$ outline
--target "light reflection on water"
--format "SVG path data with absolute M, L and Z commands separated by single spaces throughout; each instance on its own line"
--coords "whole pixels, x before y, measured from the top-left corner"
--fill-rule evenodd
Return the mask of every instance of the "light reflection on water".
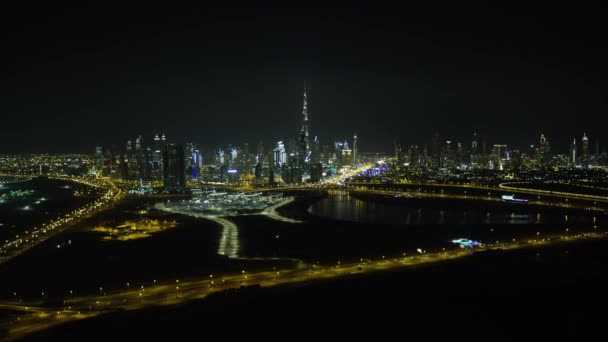
M 539 212 L 520 212 L 517 207 L 489 211 L 478 203 L 472 204 L 469 209 L 434 207 L 408 207 L 403 204 L 367 201 L 362 200 L 349 196 L 348 192 L 337 191 L 331 193 L 329 197 L 312 205 L 308 210 L 310 214 L 332 219 L 346 221 L 368 223 L 395 224 L 542 224 L 572 222 L 591 222 L 592 218 L 583 216 L 576 216 L 552 215 Z

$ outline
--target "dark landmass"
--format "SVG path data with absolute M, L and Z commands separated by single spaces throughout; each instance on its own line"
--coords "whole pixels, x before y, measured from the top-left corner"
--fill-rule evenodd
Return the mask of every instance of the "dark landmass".
M 369 338 L 376 340 L 403 340 L 445 338 L 460 340 L 515 340 L 565 338 L 577 339 L 590 338 L 604 331 L 602 311 L 608 301 L 604 290 L 608 282 L 604 267 L 608 257 L 608 241 L 589 241 L 570 245 L 565 244 L 534 250 L 486 253 L 457 261 L 412 268 L 394 272 L 354 276 L 344 279 L 302 285 L 273 288 L 246 288 L 218 294 L 203 300 L 176 307 L 118 313 L 64 325 L 29 336 L 25 340 L 31 341 L 54 340 L 141 340 L 150 338 L 156 340 L 206 340 L 212 338 L 223 340 L 258 340 L 327 339 L 335 334 L 339 340 Z

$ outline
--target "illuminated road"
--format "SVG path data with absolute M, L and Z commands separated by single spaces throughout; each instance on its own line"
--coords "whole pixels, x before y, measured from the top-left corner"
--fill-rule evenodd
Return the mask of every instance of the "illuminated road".
M 266 208 L 258 214 L 251 214 L 254 215 L 261 215 L 266 216 L 274 220 L 289 223 L 301 223 L 304 221 L 301 221 L 282 216 L 277 211 L 278 208 L 293 202 L 296 199 L 293 197 L 288 197 L 282 201 Z
M 472 195 L 465 193 L 461 195 L 457 194 L 440 192 L 436 193 L 432 193 L 417 191 L 387 190 L 377 189 L 368 189 L 363 189 L 349 190 L 353 193 L 384 195 L 396 196 L 400 196 L 404 198 L 440 198 L 447 199 L 472 200 L 498 202 L 505 202 L 502 198 L 489 195 L 488 196 Z M 517 205 L 527 205 L 547 207 L 573 208 L 592 211 L 605 212 L 605 208 L 580 204 L 570 203 L 561 203 L 538 200 L 531 200 L 525 203 L 517 203 Z M 506 202 L 507 203 L 515 203 L 513 202 Z
M 343 174 L 338 175 L 323 179 L 320 184 L 344 184 L 344 181 L 348 178 L 359 175 L 361 173 L 372 168 L 374 166 L 371 164 L 366 164 L 358 168 L 347 172 Z
M 556 191 L 535 189 L 523 188 L 518 187 L 515 185 L 522 184 L 528 184 L 526 183 L 503 183 L 498 186 L 502 189 L 505 189 L 522 193 L 533 194 L 539 194 L 548 195 L 565 198 L 580 199 L 590 200 L 604 202 L 608 202 L 608 197 L 604 196 L 589 195 L 585 194 L 562 192 Z
M 227 219 L 228 217 L 241 216 L 249 216 L 256 215 L 265 216 L 278 221 L 288 223 L 302 223 L 302 221 L 295 220 L 281 215 L 277 212 L 278 208 L 294 201 L 294 197 L 288 197 L 279 202 L 272 205 L 266 208 L 262 211 L 258 213 L 212 215 L 193 211 L 181 210 L 178 208 L 168 207 L 162 203 L 158 203 L 155 207 L 156 209 L 168 212 L 173 213 L 206 219 L 217 223 L 222 227 L 222 231 L 217 253 L 232 258 L 239 258 L 239 247 L 238 228 L 235 223 Z
M 483 190 L 488 191 L 495 191 L 507 190 L 510 192 L 526 194 L 540 195 L 558 198 L 584 200 L 608 203 L 608 197 L 582 194 L 533 189 L 515 187 L 514 185 L 518 183 L 503 183 L 496 187 L 492 187 L 469 184 L 452 184 L 430 183 L 423 183 L 407 182 L 391 184 L 376 183 L 370 182 L 349 182 L 348 185 L 353 186 L 371 187 L 376 186 L 391 187 L 392 185 L 397 186 L 404 186 L 404 185 L 416 187 L 454 188 Z
M 121 199 L 124 195 L 120 189 L 116 187 L 112 181 L 104 179 L 95 179 L 95 180 L 75 178 L 50 178 L 53 179 L 66 180 L 98 188 L 103 188 L 107 190 L 100 198 L 82 207 L 64 215 L 56 219 L 43 224 L 39 227 L 34 227 L 25 231 L 23 235 L 16 235 L 14 239 L 5 241 L 0 247 L 0 264 L 5 262 L 23 253 L 51 237 L 60 233 L 80 222 L 82 219 L 90 217 L 110 207 L 117 201 Z
M 368 273 L 447 261 L 470 256 L 472 251 L 513 250 L 590 239 L 603 239 L 608 237 L 606 232 L 571 235 L 538 237 L 534 239 L 486 244 L 471 250 L 464 248 L 458 248 L 428 253 L 424 252 L 408 255 L 404 254 L 393 258 L 384 258 L 372 261 L 367 259 L 354 263 L 337 263 L 330 265 L 300 263 L 291 268 L 269 270 L 256 272 L 243 271 L 235 274 L 211 275 L 196 278 L 168 280 L 161 283 L 155 280 L 149 284 L 136 286 L 128 286 L 124 289 L 106 292 L 100 287 L 100 294 L 66 297 L 60 306 L 45 306 L 41 300 L 25 300 L 0 302 L 0 309 L 14 311 L 19 313 L 16 319 L 8 324 L 8 340 L 20 338 L 26 334 L 46 329 L 59 324 L 122 310 L 138 310 L 150 307 L 172 305 L 203 298 L 212 293 L 243 286 L 256 285 L 266 287 L 349 276 L 356 273 Z

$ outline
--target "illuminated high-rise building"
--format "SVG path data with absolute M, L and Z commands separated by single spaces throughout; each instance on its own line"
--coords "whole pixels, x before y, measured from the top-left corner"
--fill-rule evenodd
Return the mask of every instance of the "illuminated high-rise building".
M 593 160 L 592 164 L 595 165 L 599 165 L 600 155 L 601 157 L 600 144 L 599 139 L 598 137 L 595 141 L 595 145 L 594 152 L 592 160 Z
M 572 143 L 570 146 L 570 151 L 568 160 L 570 165 L 573 166 L 575 166 L 577 162 L 577 152 L 576 139 L 574 138 Z
M 282 165 L 287 163 L 287 155 L 283 141 L 278 141 L 276 147 L 273 151 L 273 162 L 274 166 L 276 169 L 280 169 Z
M 588 168 L 590 162 L 589 147 L 589 140 L 585 133 L 582 139 L 582 147 L 581 164 L 582 168 Z
M 462 165 L 463 161 L 463 147 L 461 142 L 459 142 L 458 141 L 456 150 L 455 163 L 457 167 L 460 167 Z
M 313 183 L 317 183 L 321 180 L 322 176 L 322 164 L 320 163 L 311 163 L 310 168 L 310 181 Z
M 548 164 L 550 159 L 550 148 L 549 143 L 544 134 L 541 134 L 539 144 L 539 153 L 538 160 L 541 166 L 544 166 Z
M 479 160 L 479 164 L 481 168 L 486 169 L 488 167 L 487 148 L 487 136 L 483 134 L 481 141 L 481 148 Z
M 317 136 L 316 135 L 311 145 L 311 163 L 315 164 L 316 163 L 320 163 L 321 161 L 321 150 L 320 143 Z
M 440 165 L 441 153 L 440 136 L 437 132 L 433 134 L 431 142 L 431 167 L 434 168 L 438 168 Z
M 263 161 L 264 157 L 264 147 L 261 141 L 260 141 L 257 148 L 256 159 L 256 161 L 260 163 Z
M 160 151 L 161 149 L 160 142 L 160 138 L 158 134 L 155 134 L 154 138 L 153 139 L 153 150 L 156 151 Z
M 402 161 L 401 158 L 402 153 L 402 149 L 400 144 L 396 141 L 394 141 L 394 156 L 395 160 L 399 165 Z
M 511 168 L 513 172 L 517 173 L 521 171 L 522 163 L 522 158 L 520 150 L 516 149 L 514 149 L 511 154 L 511 160 L 512 160 L 511 164 Z
M 444 148 L 442 161 L 441 166 L 446 167 L 450 167 L 448 168 L 454 167 L 454 154 L 452 146 L 452 142 L 451 140 L 447 140 Z
M 163 154 L 163 184 L 165 191 L 183 191 L 186 187 L 186 152 L 183 144 L 166 144 Z
M 359 161 L 358 141 L 358 138 L 356 132 L 353 137 L 353 143 L 352 162 L 352 166 L 355 167 L 358 165 Z
M 153 141 L 151 168 L 151 180 L 159 181 L 163 179 L 162 174 L 163 165 L 162 162 L 163 149 L 161 139 L 158 134 L 155 134 Z
M 500 170 L 500 171 L 504 170 L 506 165 L 510 158 L 508 150 L 507 145 L 501 144 L 494 144 L 491 156 L 490 164 L 490 168 L 494 170 Z
M 473 168 L 474 167 L 479 165 L 479 140 L 477 131 L 474 131 L 473 136 L 472 143 L 471 141 L 470 160 L 470 164 Z
M 298 147 L 298 167 L 302 168 L 309 163 L 311 149 L 310 145 L 309 136 L 308 117 L 307 100 L 307 96 L 306 87 L 304 87 L 303 98 L 302 121 L 302 125 L 300 133 L 300 139 Z
M 347 146 L 345 147 L 348 147 L 341 150 L 340 165 L 342 167 L 348 167 L 352 165 L 352 156 L 353 158 L 352 150 L 347 148 L 349 147 Z
M 421 160 L 418 146 L 416 145 L 412 145 L 408 148 L 407 157 L 407 161 L 409 162 L 409 166 L 418 166 L 421 162 Z
M 104 163 L 104 150 L 102 146 L 96 146 L 95 153 L 95 171 L 97 175 L 101 175 L 103 173 Z

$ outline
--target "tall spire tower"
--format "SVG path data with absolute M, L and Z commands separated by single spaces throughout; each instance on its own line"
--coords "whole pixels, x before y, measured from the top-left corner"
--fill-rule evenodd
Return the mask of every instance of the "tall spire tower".
M 304 167 L 309 161 L 311 152 L 311 148 L 309 138 L 308 117 L 307 100 L 306 85 L 304 84 L 303 100 L 302 119 L 302 127 L 300 133 L 300 139 L 298 149 L 299 161 L 300 167 Z
M 309 137 L 308 124 L 308 120 L 307 99 L 306 86 L 304 83 L 303 102 L 303 107 L 302 114 L 303 118 L 302 131 L 304 138 L 306 146 L 306 151 L 307 156 L 310 149 Z

